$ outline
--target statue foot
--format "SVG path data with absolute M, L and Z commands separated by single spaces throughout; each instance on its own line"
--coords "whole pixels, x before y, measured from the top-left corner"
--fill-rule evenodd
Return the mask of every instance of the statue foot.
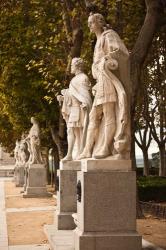
M 90 152 L 84 152 L 80 154 L 77 158 L 77 160 L 79 160 L 87 158 L 91 158 L 92 156 Z
M 111 153 L 108 151 L 106 150 L 104 151 L 104 150 L 99 153 L 99 154 L 92 156 L 96 159 L 102 159 L 107 157 L 110 156 Z
M 78 226 L 78 222 L 77 213 L 73 213 L 72 216 L 74 220 L 75 225 Z
M 67 155 L 60 161 L 72 161 L 73 159 L 71 155 Z

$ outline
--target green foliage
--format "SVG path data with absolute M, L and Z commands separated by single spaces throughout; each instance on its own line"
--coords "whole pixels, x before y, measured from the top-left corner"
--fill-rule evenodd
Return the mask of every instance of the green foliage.
M 166 178 L 164 177 L 151 176 L 145 177 L 141 176 L 143 177 L 139 177 L 138 180 L 138 186 L 141 187 L 157 187 L 161 186 L 165 187 L 164 186 L 166 187 Z
M 67 87 L 69 83 L 66 74 L 66 70 L 72 43 L 72 26 L 70 22 L 68 28 L 65 22 L 64 7 L 62 1 L 40 0 L 15 1 L 9 0 L 0 2 L 0 33 L 1 37 L 0 44 L 0 129 L 0 140 L 6 146 L 11 147 L 16 139 L 24 130 L 28 130 L 30 126 L 30 118 L 32 115 L 37 117 L 42 127 L 43 140 L 45 145 L 50 145 L 51 143 L 48 126 L 53 123 L 58 130 L 59 109 L 56 97 L 64 87 Z M 145 16 L 145 7 L 144 0 L 139 0 L 133 1 L 129 0 L 121 1 L 120 6 L 116 0 L 106 1 L 95 0 L 94 2 L 97 6 L 99 10 L 106 18 L 111 27 L 120 32 L 120 35 L 124 40 L 130 51 L 136 40 Z M 85 71 L 90 77 L 92 84 L 95 83 L 91 74 L 91 66 L 93 58 L 93 53 L 95 41 L 95 37 L 90 33 L 87 24 L 87 13 L 85 7 L 84 1 L 72 1 L 69 3 L 75 6 L 68 13 L 72 20 L 79 16 L 81 24 L 83 29 L 84 37 L 81 56 L 85 59 Z M 154 77 L 153 83 L 157 80 Z M 155 59 L 151 61 L 155 62 Z M 147 81 L 149 80 L 149 75 Z
M 47 138 L 46 143 L 48 144 L 50 140 L 48 133 L 48 121 L 54 122 L 58 121 L 58 114 L 59 110 L 55 101 L 50 106 L 46 96 L 55 100 L 55 95 L 59 89 L 59 79 L 62 79 L 62 70 L 59 71 L 63 52 L 61 52 L 57 41 L 58 33 L 57 23 L 59 23 L 59 18 L 55 18 L 55 9 L 57 4 L 52 5 L 49 1 L 45 1 L 42 5 L 40 1 L 31 1 L 30 6 L 23 6 L 23 4 L 18 1 L 12 1 L 1 6 L 0 13 L 1 18 L 0 29 L 1 36 L 0 47 L 0 99 L 2 108 L 0 114 L 1 124 L 0 122 L 1 134 L 0 139 L 4 146 L 11 148 L 11 144 L 13 145 L 16 138 L 20 136 L 23 131 L 29 129 L 30 125 L 30 118 L 32 115 L 37 117 L 44 128 L 43 133 Z M 55 53 L 58 54 L 58 58 L 55 62 Z M 25 14 L 28 17 L 25 21 Z M 14 135 L 11 136 L 12 130 Z M 65 69 L 64 65 L 61 66 Z M 10 142 L 12 138 L 12 143 Z M 5 133 L 3 138 L 4 131 Z
M 150 177 L 139 177 L 138 179 L 138 183 L 139 199 L 142 201 L 152 201 L 161 202 L 166 201 L 166 178 L 164 177 L 148 176 Z

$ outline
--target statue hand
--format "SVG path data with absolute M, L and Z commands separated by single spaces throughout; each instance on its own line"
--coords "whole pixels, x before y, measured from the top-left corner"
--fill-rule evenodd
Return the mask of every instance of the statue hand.
M 92 93 L 94 97 L 96 94 L 96 90 L 94 89 L 92 89 Z
M 83 103 L 79 106 L 83 109 L 86 109 L 87 108 L 87 104 L 85 103 Z
M 114 59 L 109 56 L 105 56 L 105 61 L 110 69 L 112 70 L 116 70 L 118 67 L 118 61 Z
M 63 100 L 63 96 L 62 95 L 58 95 L 57 98 L 57 100 L 60 104 Z

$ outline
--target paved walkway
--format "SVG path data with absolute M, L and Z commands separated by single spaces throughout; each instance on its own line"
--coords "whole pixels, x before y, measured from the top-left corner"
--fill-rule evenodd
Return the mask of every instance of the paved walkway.
M 9 246 L 9 250 L 50 250 L 50 248 L 48 244 L 44 244 L 40 245 L 39 244 L 35 245 L 23 245 L 13 246 Z
M 4 183 L 3 179 L 2 182 L 0 179 L 0 250 L 8 250 L 8 242 L 7 227 L 6 218 L 5 203 L 5 198 L 4 187 Z
M 25 212 L 40 211 L 55 211 L 55 207 L 53 206 L 46 206 L 44 207 L 33 207 L 19 208 L 10 208 L 6 209 L 6 212 L 10 213 L 11 211 L 11 213 L 16 212 Z
M 55 206 L 37 207 L 19 208 L 11 208 L 5 209 L 5 197 L 4 186 L 4 182 L 11 179 L 12 178 L 1 178 L 0 176 L 0 250 L 49 250 L 50 248 L 51 247 L 47 244 L 43 244 L 27 245 L 21 245 L 9 246 L 8 243 L 7 225 L 6 220 L 6 213 L 13 212 L 18 212 L 45 211 L 51 211 L 55 210 Z

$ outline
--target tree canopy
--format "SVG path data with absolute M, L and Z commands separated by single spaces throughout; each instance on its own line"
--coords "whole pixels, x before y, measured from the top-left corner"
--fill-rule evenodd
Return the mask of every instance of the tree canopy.
M 7 0 L 0 3 L 0 37 L 1 35 L 0 45 L 0 140 L 7 148 L 12 149 L 16 139 L 20 137 L 22 132 L 30 128 L 30 116 L 36 116 L 41 124 L 44 144 L 49 146 L 53 143 L 50 136 L 50 125 L 54 127 L 54 131 L 60 133 L 60 139 L 65 140 L 64 127 L 60 118 L 59 108 L 56 97 L 64 87 L 68 86 L 71 77 L 70 72 L 70 66 L 71 58 L 78 56 L 84 58 L 86 66 L 86 71 L 89 75 L 93 85 L 94 81 L 91 75 L 91 65 L 93 58 L 93 52 L 95 41 L 94 36 L 90 34 L 87 24 L 88 13 L 91 11 L 98 11 L 104 15 L 109 25 L 119 33 L 131 53 L 131 58 L 132 100 L 132 117 L 135 113 L 136 100 L 139 106 L 144 107 L 144 100 L 139 98 L 138 93 L 142 93 L 147 89 L 148 104 L 150 104 L 154 95 L 158 104 L 157 117 L 163 116 L 164 105 L 165 63 L 165 52 L 166 48 L 164 43 L 166 35 L 165 26 L 165 1 L 161 0 L 157 1 L 153 0 L 135 0 L 137 1 L 127 0 L 77 1 L 73 0 L 55 1 L 47 0 L 43 1 L 37 0 Z M 165 120 L 157 118 L 157 125 L 163 120 L 163 128 Z M 149 115 L 153 113 L 149 110 Z M 148 126 L 153 123 L 148 122 Z M 141 110 L 142 117 L 145 121 Z

